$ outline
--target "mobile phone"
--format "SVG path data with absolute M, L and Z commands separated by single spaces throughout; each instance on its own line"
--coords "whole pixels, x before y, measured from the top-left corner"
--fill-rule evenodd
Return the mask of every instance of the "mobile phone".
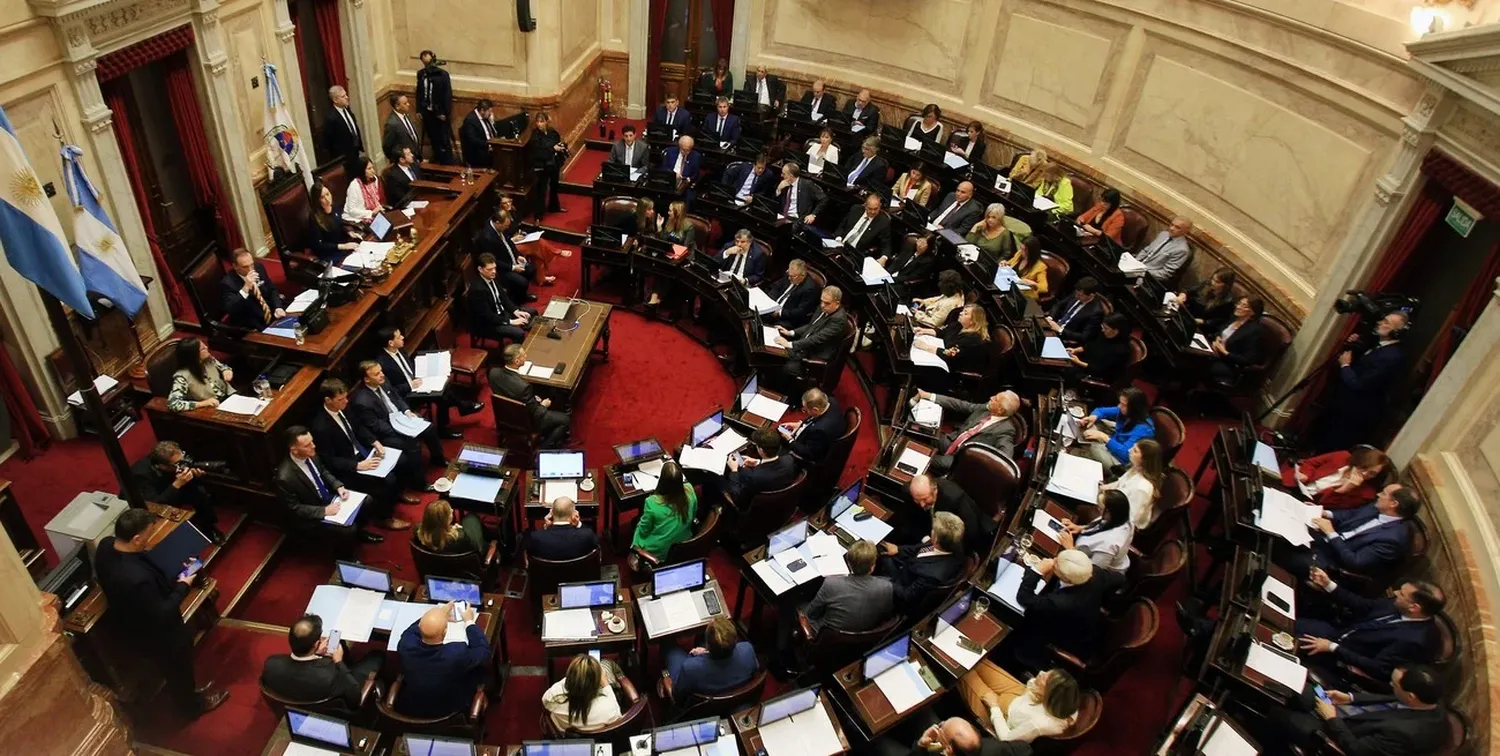
M 1267 594 L 1266 599 L 1274 606 L 1284 612 L 1290 612 L 1291 608 L 1289 604 L 1282 598 L 1274 594 Z
M 623 482 L 627 485 L 633 487 L 635 486 L 635 477 L 633 473 L 625 473 L 622 477 Z
M 458 601 L 453 603 L 451 607 L 450 621 L 455 622 L 461 622 L 468 607 L 467 602 Z
M 327 642 L 325 646 L 325 655 L 331 655 L 334 649 L 338 648 L 341 641 L 341 634 L 339 630 L 335 629 L 330 631 L 327 637 Z
M 1063 526 L 1061 522 L 1056 520 L 1050 520 L 1046 523 L 1050 529 L 1055 532 L 1060 532 L 1063 530 Z
M 794 572 L 799 570 L 807 566 L 805 560 L 801 559 L 792 560 L 788 565 L 788 569 Z
M 204 566 L 202 561 L 195 557 L 190 559 L 185 563 L 183 571 L 179 573 L 179 578 L 195 575 Z
M 1319 684 L 1313 684 L 1313 693 L 1318 700 L 1327 703 L 1332 704 L 1331 698 L 1327 694 L 1326 690 Z

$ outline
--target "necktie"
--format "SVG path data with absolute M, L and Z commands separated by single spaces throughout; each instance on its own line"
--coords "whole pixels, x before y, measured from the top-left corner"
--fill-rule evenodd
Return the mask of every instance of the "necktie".
M 356 437 L 342 412 L 334 413 L 335 419 L 348 438 L 358 457 L 362 459 L 366 456 L 366 450 Z
M 851 231 L 846 240 L 847 247 L 856 247 L 857 243 L 868 224 L 869 216 L 862 214 L 859 220 Z
M 263 318 L 265 322 L 269 324 L 272 320 L 272 312 L 262 294 L 259 283 L 252 287 L 252 292 L 253 296 L 261 308 Z
M 748 197 L 752 190 L 752 186 L 756 176 L 752 170 L 747 172 L 745 180 L 737 193 L 737 198 L 741 198 Z
M 486 141 L 487 141 L 493 137 L 489 121 L 485 117 L 480 117 L 479 119 L 484 132 Z
M 733 265 L 731 271 L 731 275 L 736 279 L 744 280 L 744 269 L 747 264 L 749 252 L 747 251 L 738 255 L 738 258 Z
M 992 415 L 989 415 L 969 429 L 960 434 L 946 449 L 945 454 L 950 456 L 955 454 L 962 444 L 966 442 L 975 435 L 976 435 L 1000 419 Z
M 725 120 L 723 116 L 718 116 L 718 123 L 716 131 L 722 138 L 724 128 L 724 122 Z
M 1138 259 L 1141 262 L 1146 262 L 1161 250 L 1170 238 L 1168 237 L 1146 250 L 1142 252 Z
M 821 97 L 815 97 L 811 104 L 811 109 L 814 113 L 818 112 Z
M 405 126 L 412 139 L 415 140 L 416 136 L 413 126 L 404 114 L 400 114 L 399 116 L 402 122 Z
M 796 285 L 789 281 L 787 286 L 782 294 L 781 294 L 776 301 L 778 305 L 783 305 L 789 297 Z
M 333 499 L 332 494 L 326 485 L 312 462 L 312 457 L 303 461 L 304 467 L 311 475 L 312 480 L 323 504 L 327 504 Z
M 415 180 L 414 174 L 412 170 L 409 166 L 402 166 L 402 170 L 409 179 Z
M 375 388 L 375 391 L 385 404 L 388 411 L 393 413 L 399 411 L 390 398 L 383 386 Z
M 787 191 L 784 203 L 783 214 L 790 217 L 794 208 L 796 208 L 796 203 L 795 196 L 797 188 L 797 182 L 793 182 L 789 187 Z
M 1058 322 L 1059 325 L 1066 326 L 1081 308 L 1082 302 L 1075 299 L 1074 303 L 1070 308 Z
M 951 214 L 965 203 L 963 202 L 955 201 L 934 220 L 933 223 L 939 225 Z
M 862 110 L 862 105 L 854 109 L 853 113 L 853 117 L 855 120 L 859 120 L 861 116 Z
M 1359 631 L 1372 629 L 1402 621 L 1400 616 L 1395 614 L 1388 614 L 1375 619 L 1362 622 L 1356 624 L 1342 634 L 1337 638 L 1337 642 L 1341 642 L 1353 634 Z
M 849 174 L 847 181 L 847 186 L 853 186 L 861 173 L 868 165 L 870 161 L 870 157 L 864 157 L 856 169 Z
M 1366 705 L 1348 704 L 1335 706 L 1336 713 L 1341 718 L 1357 716 L 1362 714 L 1392 710 L 1403 707 L 1399 702 L 1385 702 Z
M 625 163 L 628 167 L 633 165 L 632 155 L 633 157 L 633 144 L 627 144 L 625 147 Z
M 486 284 L 495 302 L 496 314 L 504 314 L 501 304 L 501 300 L 495 284 L 493 280 L 486 279 Z

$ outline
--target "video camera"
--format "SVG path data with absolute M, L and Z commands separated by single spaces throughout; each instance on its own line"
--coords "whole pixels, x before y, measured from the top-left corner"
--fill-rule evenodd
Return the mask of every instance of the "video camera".
M 1333 304 L 1335 309 L 1339 314 L 1355 314 L 1369 319 L 1376 320 L 1392 312 L 1399 311 L 1405 313 L 1409 318 L 1414 316 L 1415 311 L 1419 305 L 1419 299 L 1407 295 L 1379 293 L 1374 295 L 1358 290 L 1350 290 Z

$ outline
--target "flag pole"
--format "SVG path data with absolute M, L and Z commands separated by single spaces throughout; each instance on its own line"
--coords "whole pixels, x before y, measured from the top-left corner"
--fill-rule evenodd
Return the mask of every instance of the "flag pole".
M 79 391 L 83 399 L 85 411 L 95 424 L 107 458 L 119 484 L 124 497 L 132 508 L 145 508 L 145 502 L 130 473 L 130 466 L 94 382 L 96 375 L 83 345 L 79 340 L 60 301 L 45 289 L 37 287 L 50 320 L 61 344 L 64 354 L 72 364 L 74 373 L 78 377 Z

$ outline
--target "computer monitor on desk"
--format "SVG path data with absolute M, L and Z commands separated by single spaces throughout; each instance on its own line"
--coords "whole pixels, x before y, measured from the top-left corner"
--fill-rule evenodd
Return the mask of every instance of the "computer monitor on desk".
M 660 442 L 654 437 L 633 442 L 617 445 L 614 448 L 622 466 L 636 466 L 640 464 L 663 456 L 663 451 Z
M 698 748 L 715 743 L 720 737 L 719 721 L 715 718 L 708 718 L 652 730 L 652 753 L 665 753 L 683 749 Z
M 1018 180 L 1012 182 L 1009 194 L 1009 198 L 1018 205 L 1025 209 L 1029 210 L 1034 208 L 1035 188 L 1019 180 Z
M 767 700 L 762 704 L 756 723 L 757 727 L 762 727 L 771 723 L 811 709 L 818 704 L 820 686 L 813 686 L 808 688 L 793 691 Z
M 490 447 L 473 444 L 465 444 L 459 453 L 458 460 L 460 466 L 464 472 L 493 476 L 498 476 L 502 475 L 505 451 L 495 447 Z
M 464 601 L 477 608 L 482 603 L 480 583 L 473 581 L 433 576 L 427 576 L 425 580 L 429 602 Z
M 557 740 L 553 741 L 524 741 L 519 756 L 594 756 L 595 744 L 588 740 Z
M 969 180 L 977 186 L 993 189 L 998 175 L 995 168 L 987 164 L 980 162 L 970 162 Z
M 540 479 L 547 480 L 575 480 L 585 477 L 584 452 L 567 450 L 539 451 L 538 456 L 537 474 Z
M 720 410 L 694 425 L 690 433 L 690 446 L 697 447 L 705 445 L 724 428 L 724 412 Z
M 624 238 L 623 232 L 616 228 L 604 225 L 590 225 L 589 230 L 589 240 L 591 245 L 597 247 L 617 250 L 623 248 Z
M 362 588 L 382 593 L 390 593 L 392 586 L 389 571 L 364 566 L 353 562 L 339 561 L 336 564 L 340 583 L 346 586 Z
M 347 721 L 295 709 L 287 708 L 285 718 L 291 738 L 294 743 L 326 749 L 332 748 L 341 751 L 350 751 L 356 746 L 352 741 L 350 725 Z
M 408 756 L 474 756 L 476 749 L 475 744 L 471 741 L 436 736 L 407 734 L 402 736 Z
M 652 596 L 658 599 L 664 596 L 681 591 L 692 590 L 702 587 L 706 582 L 706 560 L 699 559 L 657 570 L 652 577 Z
M 616 587 L 614 581 L 595 581 L 591 582 L 567 583 L 559 584 L 559 601 L 561 608 L 565 609 L 615 605 L 616 601 Z
M 758 372 L 752 371 L 748 379 L 740 391 L 738 397 L 738 410 L 745 411 L 750 403 L 759 392 L 759 385 Z
M 630 170 L 628 166 L 619 163 L 605 162 L 601 167 L 600 180 L 618 183 L 630 183 Z
M 907 660 L 910 648 L 910 635 L 906 634 L 866 655 L 861 666 L 862 679 L 867 682 L 872 680 L 884 672 Z
M 833 522 L 858 503 L 863 488 L 863 479 L 854 481 L 847 489 L 835 495 L 830 505 L 829 521 Z

